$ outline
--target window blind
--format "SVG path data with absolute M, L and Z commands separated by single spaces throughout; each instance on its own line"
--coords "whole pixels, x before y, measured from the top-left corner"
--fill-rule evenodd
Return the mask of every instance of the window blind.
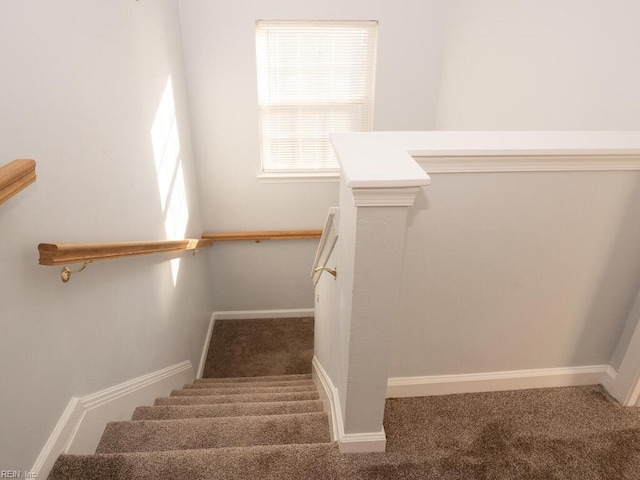
M 377 21 L 257 21 L 256 27 L 257 62 L 263 172 L 283 172 L 338 171 L 338 165 L 329 138 L 329 132 L 354 131 L 367 131 L 372 129 L 373 117 L 376 36 Z

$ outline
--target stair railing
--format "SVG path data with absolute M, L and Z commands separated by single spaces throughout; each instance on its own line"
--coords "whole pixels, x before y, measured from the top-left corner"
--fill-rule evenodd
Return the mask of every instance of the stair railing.
M 13 161 L 6 165 L 0 167 L 0 205 L 31 184 L 35 182 L 36 178 L 35 168 L 36 162 L 30 159 L 19 159 Z
M 311 278 L 315 287 L 323 271 L 325 271 L 330 274 L 337 279 L 337 269 L 325 266 L 332 253 L 338 238 L 339 228 L 339 207 L 330 207 L 317 251 L 311 272 Z
M 73 273 L 78 273 L 86 268 L 87 264 L 97 260 L 113 259 L 132 256 L 171 252 L 192 251 L 196 254 L 200 249 L 209 247 L 213 245 L 213 241 L 208 239 L 186 239 L 182 240 L 151 241 L 141 242 L 88 243 L 62 243 L 58 244 L 42 243 L 38 245 L 39 255 L 39 264 L 47 266 L 65 265 L 61 273 L 62 282 L 68 282 Z M 66 264 L 83 263 L 78 270 L 71 270 Z
M 172 252 L 193 251 L 194 255 L 201 249 L 211 247 L 215 242 L 228 241 L 252 240 L 258 243 L 263 240 L 302 239 L 321 238 L 322 230 L 287 230 L 283 231 L 264 231 L 230 232 L 204 233 L 200 239 L 130 242 L 96 243 L 42 243 L 38 245 L 40 265 L 51 266 L 64 265 L 60 275 L 63 282 L 68 282 L 73 274 L 83 271 L 88 264 L 96 260 L 103 260 L 142 255 Z M 66 265 L 81 262 L 81 267 L 73 271 Z
M 320 238 L 322 234 L 322 230 L 283 230 L 281 231 L 256 231 L 234 232 L 226 232 L 204 233 L 202 236 L 203 239 L 212 240 L 213 242 L 228 241 L 243 241 L 250 240 L 258 243 L 264 240 L 278 240 L 305 239 Z

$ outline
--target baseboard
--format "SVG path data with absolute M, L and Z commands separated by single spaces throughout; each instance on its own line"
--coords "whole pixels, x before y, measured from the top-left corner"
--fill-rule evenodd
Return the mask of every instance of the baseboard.
M 262 319 L 285 318 L 306 318 L 314 316 L 314 308 L 309 308 L 307 309 L 286 309 L 264 310 L 234 311 L 218 311 L 213 313 L 213 317 L 218 320 L 229 320 L 236 319 L 240 320 L 245 319 Z
M 326 412 L 329 414 L 330 418 L 331 435 L 332 441 L 337 441 L 339 445 L 339 449 L 341 453 L 357 453 L 384 452 L 386 447 L 386 435 L 383 428 L 380 432 L 372 432 L 353 434 L 348 434 L 344 432 L 344 424 L 338 391 L 315 355 L 312 362 L 312 373 Z
M 64 452 L 69 443 L 70 439 L 73 438 L 75 431 L 82 420 L 83 410 L 80 404 L 80 399 L 76 397 L 72 397 L 31 469 L 30 472 L 34 472 L 37 478 L 47 478 L 56 460 L 60 454 Z
M 521 370 L 467 374 L 388 378 L 387 398 L 392 398 L 454 394 L 526 389 L 559 387 L 598 384 L 606 385 L 610 378 L 615 378 L 615 372 L 609 365 L 596 365 L 592 366 Z
M 601 383 L 606 390 L 611 393 L 615 384 L 615 381 L 617 376 L 617 372 L 611 366 L 607 366 L 606 370 L 602 377 Z
M 315 354 L 312 360 L 312 376 L 322 402 L 324 411 L 329 415 L 330 422 L 331 438 L 332 441 L 338 441 L 338 425 L 342 420 L 342 415 L 337 413 L 340 407 L 339 402 L 336 398 L 337 394 L 337 390 L 323 368 Z
M 47 478 L 58 456 L 63 453 L 80 454 L 90 454 L 94 453 L 107 423 L 111 421 L 128 420 L 137 406 L 152 404 L 156 397 L 168 394 L 172 389 L 179 388 L 193 379 L 193 368 L 190 360 L 177 364 L 80 398 L 72 397 L 31 470 L 37 474 L 37 478 Z
M 216 317 L 215 318 L 215 311 L 211 316 L 209 325 L 201 355 L 197 373 L 196 376 L 197 379 L 201 379 L 204 372 L 206 361 L 208 354 L 209 347 L 211 340 Z
M 386 446 L 386 435 L 383 427 L 380 432 L 376 432 L 355 434 L 343 434 L 339 440 L 339 451 L 344 454 L 370 453 L 375 452 L 385 452 Z

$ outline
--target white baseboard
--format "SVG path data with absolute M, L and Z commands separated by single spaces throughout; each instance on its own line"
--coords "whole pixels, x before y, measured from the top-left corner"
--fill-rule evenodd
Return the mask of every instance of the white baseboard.
M 370 453 L 373 452 L 385 452 L 386 446 L 386 435 L 383 427 L 380 432 L 376 432 L 353 434 L 343 434 L 339 440 L 339 451 L 344 454 Z
M 173 389 L 179 388 L 193 379 L 193 368 L 190 360 L 177 364 L 80 398 L 72 397 L 31 470 L 37 474 L 37 478 L 47 478 L 58 456 L 63 453 L 80 454 L 90 454 L 94 453 L 107 423 L 111 421 L 128 420 L 137 406 L 152 404 L 156 397 L 166 395 Z
M 341 453 L 357 453 L 384 452 L 386 447 L 386 435 L 383 428 L 380 432 L 372 432 L 353 434 L 344 433 L 344 424 L 338 391 L 315 355 L 312 362 L 313 371 L 312 369 L 313 378 L 319 391 L 325 410 L 330 415 L 331 439 L 339 443 L 339 449 Z
M 209 325 L 207 333 L 201 355 L 197 373 L 196 376 L 197 379 L 201 379 L 204 372 L 206 361 L 215 323 L 216 316 L 214 311 L 211 316 Z
M 387 398 L 394 398 L 497 391 L 574 386 L 596 384 L 603 384 L 607 389 L 607 385 L 615 376 L 615 372 L 609 365 L 596 365 L 592 366 L 521 370 L 467 374 L 388 378 Z
M 603 374 L 601 382 L 600 382 L 607 391 L 611 393 L 615 384 L 617 373 L 611 366 L 607 366 L 606 372 Z
M 309 308 L 307 309 L 286 309 L 264 310 L 232 311 L 218 311 L 213 313 L 214 318 L 217 320 L 229 320 L 236 319 L 240 320 L 245 319 L 263 319 L 286 318 L 306 318 L 314 316 L 314 308 Z
M 37 478 L 47 478 L 56 460 L 60 454 L 64 452 L 71 439 L 72 439 L 79 424 L 81 423 L 83 415 L 83 410 L 80 404 L 80 399 L 76 397 L 72 397 L 39 455 L 30 471 L 35 473 Z
M 337 392 L 326 372 L 315 355 L 312 360 L 312 376 L 322 402 L 324 411 L 329 415 L 331 439 L 333 441 L 338 441 L 338 425 L 341 421 L 341 415 L 337 414 L 340 407 L 339 402 L 335 396 L 337 396 Z

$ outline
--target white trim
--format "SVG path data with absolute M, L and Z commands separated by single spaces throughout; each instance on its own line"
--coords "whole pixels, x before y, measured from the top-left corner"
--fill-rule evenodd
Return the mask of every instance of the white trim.
M 621 365 L 617 376 L 607 389 L 615 399 L 625 406 L 636 406 L 640 398 L 640 373 L 637 365 L 624 359 Z M 638 354 L 627 351 L 625 358 L 635 356 Z
M 213 332 L 215 321 L 215 313 L 212 313 L 211 315 L 208 329 L 204 343 L 196 376 L 197 379 L 201 379 L 203 375 L 209 348 Z
M 347 454 L 379 452 L 385 452 L 386 448 L 386 435 L 383 427 L 380 432 L 376 432 L 352 434 L 343 434 L 339 441 L 339 449 L 340 453 Z
M 257 177 L 259 183 L 338 183 L 340 180 L 340 171 L 334 172 L 307 172 L 309 173 L 265 172 L 261 173 Z
M 383 427 L 380 432 L 371 432 L 352 434 L 344 433 L 344 419 L 342 414 L 338 390 L 333 384 L 330 378 L 315 355 L 312 362 L 313 371 L 312 369 L 313 377 L 323 402 L 323 406 L 330 417 L 331 435 L 332 441 L 337 441 L 339 444 L 339 449 L 341 453 L 357 453 L 384 452 L 386 447 L 386 435 Z
M 366 207 L 389 206 L 399 207 L 402 206 L 407 207 L 413 205 L 420 187 L 405 187 L 383 188 L 366 188 L 352 187 L 354 201 L 354 205 L 358 207 Z
M 326 372 L 315 355 L 312 360 L 312 373 L 313 379 L 323 404 L 324 411 L 329 414 L 330 421 L 331 441 L 338 441 L 338 425 L 342 422 L 341 413 L 339 413 L 340 405 L 336 398 L 337 392 Z
M 426 170 L 433 173 L 437 167 L 451 171 L 463 171 L 471 169 L 478 171 L 636 170 L 640 169 L 640 131 L 585 132 L 559 131 L 552 132 L 536 131 L 432 131 L 428 132 L 344 132 L 330 134 L 341 168 L 341 174 L 350 188 L 377 188 L 428 185 L 430 178 L 416 160 L 425 157 L 431 158 L 422 162 L 433 162 Z
M 141 389 L 147 386 L 189 370 L 192 370 L 192 365 L 190 361 L 185 361 L 180 363 L 157 371 L 150 374 L 144 375 L 84 397 L 79 400 L 85 410 L 90 410 L 98 408 L 133 392 Z
M 521 370 L 467 374 L 405 377 L 388 378 L 387 398 L 394 398 L 483 392 L 572 386 L 596 384 L 604 384 L 615 372 L 607 365 Z
M 315 312 L 314 308 L 307 308 L 305 309 L 286 309 L 264 310 L 238 311 L 218 311 L 213 313 L 213 317 L 217 320 L 227 320 L 260 319 L 291 318 L 302 318 L 313 317 Z
M 151 404 L 157 396 L 168 394 L 172 389 L 179 388 L 193 378 L 193 368 L 190 360 L 177 364 L 80 398 L 72 397 L 31 469 L 40 478 L 47 478 L 58 456 L 63 453 L 90 454 L 95 451 L 106 425 L 110 421 L 129 419 L 136 407 L 146 403 Z
M 430 184 L 430 178 L 407 152 L 402 137 L 395 141 L 395 134 L 390 138 L 386 132 L 338 132 L 329 134 L 341 168 L 341 175 L 349 188 L 382 188 L 419 187 Z
M 631 391 L 627 400 L 624 404 L 626 406 L 637 406 L 640 401 L 640 376 L 636 377 L 636 382 Z
M 589 155 L 567 156 L 535 155 L 523 156 L 488 156 L 484 153 L 477 156 L 414 156 L 416 161 L 427 174 L 441 173 L 518 172 L 546 172 L 569 171 L 617 171 L 640 170 L 640 155 Z
M 638 302 L 640 302 L 640 295 L 639 293 L 629 315 L 627 322 L 635 322 L 634 330 L 628 344 L 625 349 L 624 355 L 620 363 L 615 381 L 613 382 L 609 391 L 622 405 L 629 406 L 634 406 L 638 404 L 640 397 L 640 321 L 638 321 Z
M 35 473 L 38 478 L 46 478 L 49 474 L 58 456 L 66 450 L 71 439 L 75 433 L 77 426 L 81 421 L 83 416 L 83 411 L 80 405 L 80 399 L 76 397 L 72 397 L 40 453 L 30 471 Z
M 612 392 L 617 376 L 617 371 L 608 365 L 606 371 L 602 378 L 602 384 L 605 389 L 610 393 Z

